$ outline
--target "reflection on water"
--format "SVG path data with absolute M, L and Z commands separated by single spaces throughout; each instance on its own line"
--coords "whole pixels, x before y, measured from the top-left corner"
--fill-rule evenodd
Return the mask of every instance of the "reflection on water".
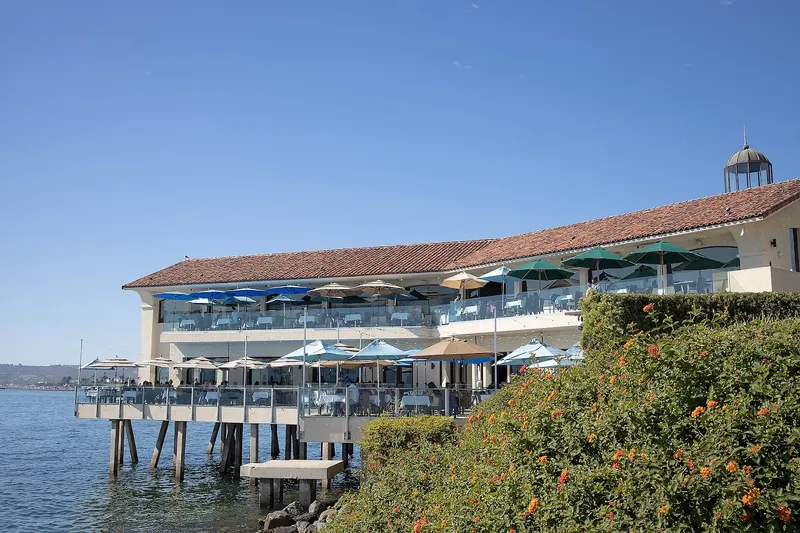
M 123 470 L 115 481 L 108 478 L 110 425 L 107 421 L 78 420 L 73 417 L 73 394 L 68 392 L 51 392 L 0 390 L 0 471 L 1 531 L 103 531 L 148 532 L 152 531 L 233 532 L 256 530 L 259 513 L 257 493 L 251 490 L 246 479 L 236 480 L 222 478 L 217 471 L 219 453 L 210 459 L 205 452 L 213 424 L 189 423 L 187 434 L 187 464 L 184 483 L 180 486 L 174 481 L 171 459 L 172 426 L 168 432 L 159 470 L 150 472 L 149 463 L 160 423 L 152 421 L 133 421 L 140 463 L 132 468 L 127 451 Z M 269 432 L 261 428 L 260 457 L 265 458 L 269 455 Z M 355 484 L 355 477 L 341 475 L 333 482 L 336 489 Z M 320 458 L 320 445 L 309 444 L 308 458 Z M 243 457 L 249 457 L 248 425 L 244 427 Z M 287 503 L 296 493 L 296 486 L 288 485 L 286 495 Z M 279 427 L 280 446 L 284 443 L 283 426 Z

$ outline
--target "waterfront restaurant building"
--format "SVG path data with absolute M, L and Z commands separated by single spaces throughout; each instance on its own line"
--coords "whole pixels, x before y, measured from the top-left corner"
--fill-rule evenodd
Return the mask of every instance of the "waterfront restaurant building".
M 442 339 L 455 336 L 504 354 L 535 338 L 564 349 L 578 341 L 581 324 L 578 302 L 591 283 L 597 290 L 620 292 L 707 293 L 800 290 L 800 179 L 772 183 L 772 167 L 764 155 L 746 146 L 726 165 L 724 194 L 503 238 L 196 259 L 187 259 L 124 285 L 122 289 L 135 291 L 141 297 L 141 351 L 143 359 L 163 357 L 179 362 L 199 356 L 222 362 L 246 356 L 268 361 L 301 347 L 305 339 L 345 343 L 357 348 L 380 338 L 402 349 L 424 348 Z M 502 266 L 512 268 L 539 257 L 555 264 L 599 245 L 622 256 L 661 239 L 726 264 L 720 269 L 682 271 L 668 266 L 666 287 L 657 283 L 654 271 L 645 266 L 597 272 L 577 268 L 574 279 L 547 282 L 507 280 L 491 282 L 476 290 L 460 291 L 441 287 L 443 279 L 463 271 L 479 277 Z M 196 292 L 209 289 L 264 288 L 289 285 L 316 287 L 333 282 L 353 286 L 380 279 L 407 289 L 403 297 L 314 302 L 294 297 L 260 297 L 231 306 L 203 305 L 158 299 L 152 295 L 169 291 Z M 474 365 L 429 362 L 406 368 L 384 368 L 380 381 L 408 386 L 457 384 L 491 386 L 495 377 L 492 364 Z M 299 368 L 254 370 L 250 381 L 280 385 L 299 384 Z M 176 380 L 220 381 L 222 372 L 171 377 Z M 155 381 L 157 368 L 141 369 L 141 380 Z M 361 375 L 365 381 L 376 381 L 371 369 Z M 241 370 L 238 378 L 231 372 L 227 381 L 242 383 Z M 497 380 L 507 377 L 503 367 Z M 307 368 L 309 381 L 316 376 Z

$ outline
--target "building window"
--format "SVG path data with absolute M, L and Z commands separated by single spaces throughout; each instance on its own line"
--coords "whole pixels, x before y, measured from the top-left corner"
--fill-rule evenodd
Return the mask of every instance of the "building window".
M 790 228 L 790 236 L 791 258 L 791 270 L 796 272 L 800 272 L 800 229 L 796 228 Z

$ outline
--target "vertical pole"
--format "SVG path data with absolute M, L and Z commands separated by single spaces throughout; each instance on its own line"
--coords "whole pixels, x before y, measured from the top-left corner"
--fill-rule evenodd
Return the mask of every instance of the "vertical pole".
M 116 478 L 119 464 L 118 461 L 118 451 L 119 429 L 120 420 L 111 420 L 110 454 L 109 474 L 111 478 Z
M 124 455 L 125 425 L 125 421 L 120 418 L 118 426 L 118 431 L 119 437 L 117 442 L 118 446 L 118 464 L 120 468 L 124 463 Z
M 236 438 L 235 448 L 234 473 L 234 477 L 237 478 L 240 476 L 241 464 L 242 464 L 243 444 L 243 428 L 244 424 L 238 423 L 240 424 L 235 424 Z
M 284 446 L 285 454 L 284 459 L 288 460 L 292 459 L 292 451 L 291 430 L 292 426 L 287 424 L 285 427 Z
M 206 452 L 209 455 L 213 455 L 213 451 L 220 427 L 220 422 L 215 422 L 212 432 Z
M 175 427 L 177 438 L 177 458 L 175 474 L 176 481 L 180 482 L 184 481 L 185 460 L 186 438 L 187 422 L 183 421 L 184 422 L 175 422 Z
M 74 406 L 74 416 L 77 416 L 78 408 L 78 397 L 80 385 L 81 378 L 82 362 L 83 340 L 82 338 L 80 341 L 79 363 L 78 370 L 78 379 L 77 384 L 75 389 Z
M 497 364 L 498 360 L 497 345 L 497 310 L 495 307 L 494 314 L 494 323 L 493 340 L 494 362 L 494 382 L 495 390 L 499 389 L 498 388 L 498 371 Z
M 227 441 L 228 426 L 225 423 L 221 423 L 220 447 L 221 456 L 225 454 L 225 445 Z
M 250 463 L 259 463 L 259 424 L 250 424 Z M 253 487 L 256 485 L 257 478 L 251 476 L 249 482 L 250 486 Z
M 341 454 L 342 460 L 344 464 L 344 468 L 347 469 L 349 465 L 349 455 L 348 450 L 349 444 L 344 442 L 342 443 L 341 444 Z
M 321 445 L 321 460 L 331 460 L 333 457 L 333 443 L 323 442 Z M 330 479 L 326 478 L 321 481 L 321 488 L 327 490 L 330 486 Z
M 173 467 L 177 466 L 178 444 L 178 426 L 179 422 L 173 422 Z
M 161 454 L 167 430 L 169 426 L 169 421 L 162 421 L 157 440 L 153 454 L 150 464 L 150 469 L 153 470 L 157 467 Z
M 138 453 L 133 432 L 131 420 L 125 420 L 124 423 L 126 427 L 126 431 L 128 443 L 129 451 L 131 458 L 131 463 L 136 464 L 139 462 Z
M 270 424 L 271 436 L 271 458 L 274 460 L 278 458 L 280 454 L 279 440 L 278 433 L 278 425 L 275 423 Z
M 292 456 L 293 454 L 294 459 L 300 459 L 300 443 L 299 439 L 298 430 L 299 426 L 295 425 L 292 431 L 292 441 L 293 451 Z
M 305 390 L 305 380 L 306 360 L 307 338 L 307 304 L 303 309 L 303 365 L 301 369 L 301 389 L 298 396 L 298 401 L 300 409 L 304 409 L 303 394 Z

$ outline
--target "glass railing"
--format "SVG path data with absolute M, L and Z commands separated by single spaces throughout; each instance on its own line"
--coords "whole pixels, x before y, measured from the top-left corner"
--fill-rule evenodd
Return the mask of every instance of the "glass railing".
M 209 386 L 187 387 L 133 386 L 98 385 L 100 386 L 80 386 L 77 390 L 76 400 L 78 404 L 99 404 L 195 406 L 234 406 L 263 407 L 282 406 L 297 407 L 297 388 L 287 387 L 261 387 L 257 386 L 239 387 L 219 387 Z
M 366 386 L 361 384 L 346 387 L 312 386 L 305 389 L 301 415 L 305 417 L 322 416 L 330 416 L 335 417 L 352 416 L 360 417 L 371 416 L 428 414 L 456 416 L 467 413 L 472 407 L 492 394 L 495 389 L 449 388 L 444 389 L 434 388 L 401 388 L 381 386 Z
M 429 305 L 425 302 L 408 303 L 394 306 L 376 304 L 357 306 L 323 308 L 318 304 L 309 305 L 307 316 L 300 307 L 292 307 L 285 310 L 253 311 L 229 311 L 203 314 L 197 313 L 186 314 L 166 313 L 163 331 L 205 331 L 291 329 L 310 328 L 387 327 L 405 327 L 438 326 L 458 322 L 498 318 L 573 311 L 579 309 L 579 300 L 587 293 L 587 287 L 582 285 L 565 286 L 517 293 L 473 298 L 439 305 Z M 659 288 L 659 277 L 653 276 L 631 279 L 608 279 L 593 285 L 593 289 L 601 292 L 671 294 L 676 293 L 718 293 L 727 291 L 727 270 L 678 271 L 667 276 L 665 287 Z M 538 282 L 528 282 L 529 286 Z M 553 282 L 542 282 L 547 285 Z
M 306 315 L 302 309 L 294 308 L 285 310 L 251 311 L 229 311 L 210 313 L 165 313 L 163 327 L 164 331 L 211 331 L 289 329 L 316 328 L 362 327 L 418 327 L 429 323 L 428 305 L 399 305 L 395 306 L 375 305 L 323 309 L 318 305 L 310 305 Z

